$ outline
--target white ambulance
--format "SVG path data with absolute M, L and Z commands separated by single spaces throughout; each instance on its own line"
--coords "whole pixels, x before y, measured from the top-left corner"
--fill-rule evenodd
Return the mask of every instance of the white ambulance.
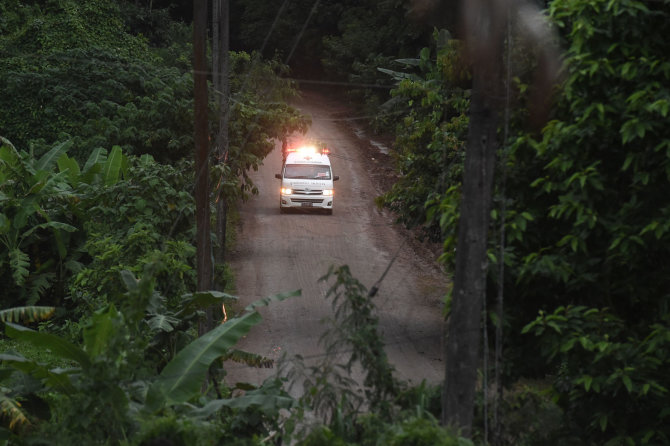
M 327 154 L 327 149 L 318 149 L 313 146 L 305 146 L 288 153 L 282 167 L 282 172 L 274 176 L 281 181 L 279 202 L 281 214 L 288 209 L 324 209 L 328 214 L 332 214 L 334 195 L 333 182 L 339 180 L 339 176 L 333 176 L 330 160 Z

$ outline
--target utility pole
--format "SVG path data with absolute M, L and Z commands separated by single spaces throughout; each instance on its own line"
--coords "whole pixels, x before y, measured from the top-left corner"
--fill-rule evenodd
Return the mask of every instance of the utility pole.
M 532 1 L 520 0 L 441 0 L 444 8 L 452 7 L 459 17 L 458 28 L 466 45 L 473 72 L 471 104 L 462 192 L 451 312 L 447 326 L 445 353 L 446 360 L 442 423 L 460 428 L 465 436 L 470 435 L 474 411 L 474 400 L 481 341 L 481 318 L 486 291 L 488 234 L 496 152 L 498 147 L 497 132 L 505 97 L 503 86 L 503 53 L 509 14 L 517 14 L 525 39 L 537 48 L 537 72 L 528 106 L 533 126 L 543 125 L 548 116 L 551 93 L 560 72 L 560 54 L 549 29 L 541 19 L 541 14 Z M 498 324 L 502 324 L 503 314 L 498 314 Z M 504 265 L 502 255 L 499 261 Z
M 475 390 L 480 354 L 482 309 L 486 293 L 488 232 L 496 153 L 498 147 L 497 134 L 502 86 L 502 47 L 506 22 L 499 19 L 506 10 L 502 8 L 503 0 L 470 0 L 462 10 L 473 73 L 472 94 L 463 181 L 451 312 L 447 326 L 445 349 L 446 363 L 442 423 L 462 429 L 463 436 L 470 437 L 474 410 Z
M 195 152 L 195 187 L 194 191 L 196 207 L 196 251 L 197 291 L 203 291 L 210 290 L 212 286 L 212 272 L 209 200 L 209 165 L 208 104 L 207 81 L 206 46 L 207 26 L 207 0 L 194 0 L 193 7 L 194 27 L 193 42 L 194 54 L 193 71 L 194 85 L 194 130 Z M 206 333 L 209 328 L 206 322 L 200 321 L 198 329 L 199 335 Z
M 216 140 L 218 163 L 223 165 L 227 162 L 229 143 L 228 129 L 229 116 L 229 0 L 212 0 L 213 54 L 213 70 L 214 86 L 219 106 L 219 129 Z M 216 200 L 216 224 L 215 231 L 218 243 L 215 253 L 215 264 L 222 267 L 225 261 L 227 222 L 227 202 L 223 192 L 225 179 L 225 173 L 222 168 L 220 178 L 215 192 Z M 221 274 L 216 274 L 214 278 L 214 285 L 217 290 L 224 291 L 225 283 Z

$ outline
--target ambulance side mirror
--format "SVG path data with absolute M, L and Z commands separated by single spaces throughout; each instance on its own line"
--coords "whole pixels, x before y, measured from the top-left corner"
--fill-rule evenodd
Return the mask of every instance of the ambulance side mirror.
M 275 174 L 275 178 L 279 179 L 283 179 L 282 178 L 281 174 Z
M 335 181 L 339 180 L 339 175 L 338 177 L 337 175 L 333 177 L 333 181 Z

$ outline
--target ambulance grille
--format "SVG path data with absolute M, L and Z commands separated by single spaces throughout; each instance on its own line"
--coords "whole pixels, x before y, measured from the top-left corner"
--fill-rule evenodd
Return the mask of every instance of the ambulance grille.
M 300 198 L 292 198 L 291 201 L 295 203 L 309 203 L 318 204 L 323 203 L 323 199 L 318 199 Z
M 321 190 L 316 190 L 294 189 L 292 194 L 299 195 L 320 195 L 324 192 Z

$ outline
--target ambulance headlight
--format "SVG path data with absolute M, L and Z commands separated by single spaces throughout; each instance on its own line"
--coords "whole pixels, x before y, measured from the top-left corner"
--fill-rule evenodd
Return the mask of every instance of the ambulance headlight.
M 326 189 L 324 190 L 323 191 L 323 195 L 328 196 L 333 196 L 334 189 Z
M 281 192 L 282 195 L 291 195 L 292 193 L 292 189 L 290 188 L 281 188 L 280 192 Z

